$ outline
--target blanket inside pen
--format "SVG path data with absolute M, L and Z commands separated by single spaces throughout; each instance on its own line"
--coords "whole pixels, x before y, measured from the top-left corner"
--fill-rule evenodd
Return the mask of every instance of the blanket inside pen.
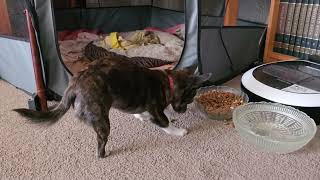
M 127 57 L 127 59 L 132 61 L 137 64 L 149 68 L 161 68 L 159 69 L 173 68 L 175 64 L 179 61 L 182 51 L 184 42 L 182 37 L 177 34 L 163 31 L 150 27 L 145 30 L 141 30 L 126 32 L 113 32 L 109 34 L 104 34 L 98 31 L 81 30 L 64 32 L 59 32 L 59 45 L 62 58 L 69 70 L 74 74 L 85 68 L 89 63 L 97 58 L 102 58 L 108 56 L 118 56 Z M 179 28 L 176 32 L 180 32 Z

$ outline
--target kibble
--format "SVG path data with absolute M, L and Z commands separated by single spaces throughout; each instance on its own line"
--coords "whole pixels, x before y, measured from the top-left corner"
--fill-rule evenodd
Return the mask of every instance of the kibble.
M 243 104 L 243 98 L 240 96 L 233 93 L 213 90 L 204 93 L 198 96 L 196 99 L 203 107 L 204 105 L 204 110 L 209 114 L 225 114 L 229 112 L 236 107 Z

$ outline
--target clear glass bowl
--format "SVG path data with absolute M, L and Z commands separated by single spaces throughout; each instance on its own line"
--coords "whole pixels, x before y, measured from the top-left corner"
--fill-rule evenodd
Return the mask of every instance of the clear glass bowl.
M 247 103 L 236 108 L 233 113 L 233 121 L 237 130 L 242 138 L 248 143 L 254 146 L 258 149 L 266 152 L 289 153 L 298 150 L 307 144 L 315 135 L 317 128 L 313 119 L 303 112 L 291 107 L 276 103 L 258 102 L 254 103 Z
M 232 118 L 233 109 L 231 109 L 225 112 L 217 113 L 208 113 L 205 111 L 205 107 L 198 102 L 197 99 L 200 95 L 206 92 L 210 91 L 214 91 L 229 92 L 239 96 L 243 99 L 243 103 L 247 103 L 249 100 L 248 95 L 243 92 L 240 90 L 226 86 L 206 86 L 208 87 L 203 87 L 198 89 L 196 96 L 194 98 L 194 102 L 195 106 L 202 116 L 203 117 L 208 119 L 219 120 L 231 120 Z

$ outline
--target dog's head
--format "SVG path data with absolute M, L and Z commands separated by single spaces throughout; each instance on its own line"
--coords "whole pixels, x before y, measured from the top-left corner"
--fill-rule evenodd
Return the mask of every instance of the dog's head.
M 171 104 L 174 110 L 179 113 L 184 113 L 187 109 L 187 105 L 193 102 L 193 99 L 196 94 L 198 88 L 200 88 L 203 84 L 204 83 L 210 79 L 212 75 L 211 73 L 196 76 L 189 71 L 187 70 L 177 70 L 179 71 L 171 72 L 174 79 L 174 93 L 173 98 L 171 102 Z

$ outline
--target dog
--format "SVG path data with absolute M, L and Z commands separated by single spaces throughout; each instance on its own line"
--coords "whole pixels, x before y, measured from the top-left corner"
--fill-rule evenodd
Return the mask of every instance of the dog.
M 92 126 L 97 135 L 97 157 L 102 158 L 108 155 L 105 150 L 106 145 L 110 131 L 109 115 L 109 111 L 111 107 L 115 108 L 123 112 L 132 114 L 137 118 L 144 121 L 147 120 L 153 123 L 169 134 L 180 136 L 187 134 L 187 130 L 175 127 L 171 124 L 164 113 L 164 109 L 171 104 L 174 110 L 179 113 L 184 113 L 187 109 L 187 105 L 192 102 L 198 88 L 210 79 L 211 74 L 205 74 L 197 76 L 186 70 L 151 70 L 134 64 L 127 60 L 114 58 L 110 59 L 97 60 L 91 63 L 87 68 L 71 78 L 59 104 L 54 108 L 48 111 L 43 112 L 20 108 L 21 109 L 12 109 L 17 113 L 35 123 L 47 123 L 50 125 L 58 121 L 68 110 L 73 105 L 75 115 L 77 118 Z

